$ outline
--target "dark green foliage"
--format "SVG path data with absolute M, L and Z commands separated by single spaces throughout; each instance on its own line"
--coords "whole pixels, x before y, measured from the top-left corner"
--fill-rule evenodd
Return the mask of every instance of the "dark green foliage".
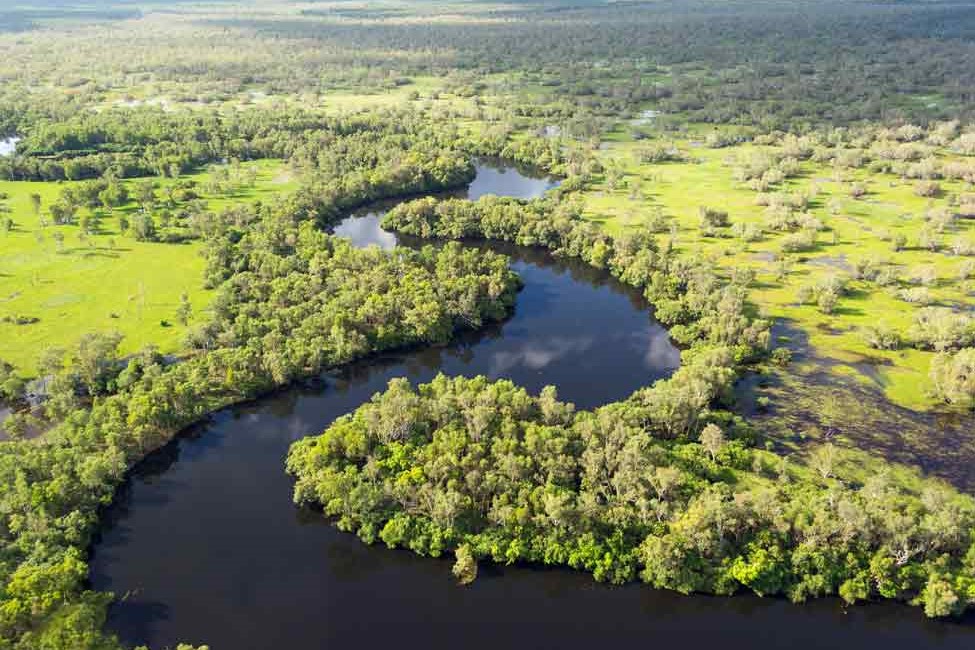
M 10 364 L 0 360 L 0 401 L 9 401 L 13 402 L 22 398 L 25 386 L 24 380 L 16 374 L 14 367 Z
M 569 566 L 592 573 L 597 580 L 619 583 L 640 579 L 658 588 L 727 594 L 746 588 L 762 595 L 784 594 L 796 601 L 838 593 L 850 602 L 881 597 L 917 602 L 929 616 L 958 615 L 975 601 L 975 503 L 933 482 L 916 495 L 877 475 L 862 485 L 783 470 L 764 469 L 772 454 L 749 450 L 738 440 L 706 447 L 691 440 L 702 424 L 697 423 L 674 440 L 666 405 L 672 386 L 693 384 L 687 365 L 674 378 L 641 391 L 628 401 L 577 414 L 547 389 L 537 399 L 506 381 L 439 377 L 415 390 L 401 379 L 353 413 L 336 421 L 323 435 L 293 444 L 287 469 L 296 476 L 295 502 L 317 504 L 343 528 L 365 539 L 435 557 L 456 549 L 461 579 L 473 579 L 474 556 L 500 563 L 527 562 Z

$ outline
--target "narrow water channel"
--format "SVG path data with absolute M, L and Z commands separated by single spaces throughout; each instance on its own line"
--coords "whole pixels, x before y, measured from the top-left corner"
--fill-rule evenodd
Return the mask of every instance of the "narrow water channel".
M 396 377 L 405 376 L 418 383 L 439 373 L 506 377 L 534 392 L 547 384 L 557 384 L 561 397 L 587 408 L 626 397 L 634 390 L 672 372 L 680 357 L 640 296 L 602 272 L 528 249 L 490 246 L 508 254 L 525 284 L 512 319 L 492 329 L 464 336 L 449 346 L 381 356 L 249 404 L 221 411 L 139 464 L 106 517 L 91 563 L 92 587 L 128 596 L 111 609 L 108 625 L 128 644 L 167 648 L 180 641 L 210 644 L 212 650 L 314 650 L 333 647 L 518 648 L 577 648 L 652 645 L 787 648 L 975 648 L 975 625 L 929 622 L 919 611 L 896 605 L 857 607 L 846 613 L 836 600 L 796 606 L 774 599 L 686 597 L 637 585 L 617 589 L 595 584 L 591 577 L 566 570 L 484 567 L 474 586 L 458 588 L 450 576 L 450 562 L 369 546 L 331 526 L 321 515 L 296 508 L 291 501 L 292 482 L 284 473 L 284 458 L 292 441 L 321 432 L 333 419 L 352 410 Z M 532 197 L 550 187 L 553 181 L 482 163 L 468 195 L 475 199 L 479 191 Z M 358 213 L 334 230 L 363 244 L 394 245 L 396 238 L 378 228 L 380 207 Z

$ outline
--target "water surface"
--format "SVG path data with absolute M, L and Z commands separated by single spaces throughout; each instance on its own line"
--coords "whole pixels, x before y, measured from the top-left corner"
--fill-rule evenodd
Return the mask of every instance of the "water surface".
M 490 194 L 523 199 L 537 198 L 559 185 L 559 181 L 553 177 L 535 172 L 522 166 L 511 165 L 494 158 L 482 158 L 476 161 L 476 176 L 467 188 L 441 195 L 474 200 Z M 398 242 L 396 234 L 381 229 L 380 222 L 384 213 L 399 201 L 393 200 L 377 202 L 356 211 L 332 229 L 333 234 L 352 239 L 357 246 L 375 245 L 385 250 L 393 248 Z

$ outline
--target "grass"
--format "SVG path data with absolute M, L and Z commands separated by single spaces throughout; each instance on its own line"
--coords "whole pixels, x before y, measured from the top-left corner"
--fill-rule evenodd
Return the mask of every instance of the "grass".
M 176 244 L 137 241 L 119 231 L 117 215 L 101 214 L 99 231 L 79 241 L 80 227 L 73 225 L 41 227 L 31 207 L 30 194 L 39 193 L 45 206 L 57 199 L 65 183 L 0 182 L 0 191 L 9 195 L 8 205 L 16 225 L 11 232 L 0 234 L 0 316 L 39 318 L 37 323 L 21 325 L 0 322 L 0 358 L 16 365 L 24 375 L 32 375 L 36 358 L 45 348 L 71 346 L 82 334 L 93 331 L 117 331 L 123 334 L 122 352 L 132 352 L 148 344 L 156 344 L 164 353 L 177 352 L 188 327 L 201 320 L 213 293 L 201 287 L 205 264 L 199 242 Z M 257 167 L 256 184 L 225 195 L 203 196 L 212 211 L 237 203 L 263 200 L 297 186 L 279 161 L 259 161 L 243 165 Z M 187 327 L 177 322 L 176 313 L 182 293 L 187 293 L 194 312 Z M 204 171 L 190 176 L 204 188 L 211 172 Z M 59 232 L 65 237 L 59 250 L 53 233 Z M 138 209 L 131 203 L 116 210 L 123 213 Z M 157 181 L 161 188 L 174 181 L 163 179 Z
M 823 314 L 813 304 L 798 305 L 797 294 L 801 285 L 814 283 L 832 275 L 849 277 L 849 267 L 858 259 L 875 258 L 904 270 L 931 265 L 939 278 L 930 289 L 935 304 L 966 310 L 975 309 L 971 282 L 960 281 L 959 270 L 965 258 L 917 248 L 918 237 L 925 222 L 923 216 L 929 208 L 948 207 L 948 194 L 967 191 L 963 183 L 942 181 L 943 196 L 932 199 L 915 196 L 912 182 L 887 174 L 872 174 L 864 170 L 847 171 L 839 181 L 830 167 L 805 161 L 800 175 L 773 191 L 807 190 L 815 185 L 818 193 L 809 210 L 830 228 L 821 234 L 814 250 L 797 255 L 785 281 L 776 280 L 772 260 L 780 256 L 783 234 L 766 231 L 763 240 L 747 244 L 733 237 L 727 228 L 716 237 L 704 236 L 699 227 L 698 208 L 706 206 L 728 211 L 732 222 L 764 224 L 763 207 L 756 204 L 756 193 L 734 179 L 728 158 L 746 156 L 761 148 L 749 144 L 714 150 L 702 145 L 703 128 L 675 140 L 659 136 L 692 156 L 693 162 L 641 164 L 636 153 L 645 145 L 621 130 L 611 134 L 600 154 L 603 162 L 622 170 L 622 182 L 612 190 L 605 181 L 588 192 L 586 199 L 587 216 L 614 233 L 645 224 L 656 210 L 661 210 L 677 227 L 675 239 L 679 251 L 699 251 L 715 258 L 721 268 L 750 267 L 759 275 L 749 294 L 764 315 L 798 326 L 808 339 L 809 349 L 832 371 L 858 374 L 862 381 L 876 385 L 893 403 L 916 409 L 930 408 L 933 403 L 928 390 L 928 369 L 933 353 L 911 349 L 884 351 L 871 349 L 860 334 L 863 327 L 883 321 L 904 334 L 920 308 L 896 298 L 895 289 L 855 280 L 833 314 Z M 945 245 L 957 236 L 975 240 L 975 222 L 961 220 L 942 238 Z M 852 199 L 848 190 L 853 180 L 866 184 L 869 193 L 861 199 Z M 895 252 L 889 236 L 900 232 L 908 238 L 908 249 Z M 833 215 L 826 205 L 838 201 L 839 212 Z

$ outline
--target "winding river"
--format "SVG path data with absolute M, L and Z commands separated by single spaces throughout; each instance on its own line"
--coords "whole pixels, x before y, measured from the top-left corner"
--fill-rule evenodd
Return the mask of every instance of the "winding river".
M 91 561 L 91 585 L 126 597 L 111 608 L 108 624 L 128 644 L 148 643 L 154 648 L 174 647 L 177 642 L 209 643 L 213 650 L 314 650 L 333 647 L 520 648 L 574 648 L 634 645 L 752 648 L 974 648 L 975 624 L 927 622 L 919 610 L 893 605 L 859 606 L 846 612 L 835 599 L 795 606 L 777 599 L 688 597 L 635 585 L 616 589 L 594 583 L 590 576 L 569 571 L 519 567 L 484 567 L 474 586 L 459 588 L 450 577 L 450 561 L 416 557 L 408 552 L 366 546 L 353 536 L 339 532 L 318 514 L 295 508 L 291 501 L 292 480 L 283 473 L 284 458 L 292 441 L 322 431 L 334 418 L 352 410 L 399 375 L 421 383 L 440 373 L 507 377 L 535 393 L 546 384 L 558 385 L 560 397 L 587 408 L 619 399 L 675 369 L 680 357 L 638 293 L 619 284 L 605 273 L 529 249 L 490 245 L 509 256 L 525 284 L 511 319 L 483 332 L 467 334 L 446 347 L 382 355 L 251 403 L 221 411 L 140 463 L 108 512 Z M 554 185 L 554 181 L 485 160 L 466 195 L 473 199 L 485 193 L 525 197 L 536 196 Z M 351 237 L 357 245 L 394 246 L 397 239 L 379 228 L 382 206 L 359 211 L 334 229 L 336 235 Z

